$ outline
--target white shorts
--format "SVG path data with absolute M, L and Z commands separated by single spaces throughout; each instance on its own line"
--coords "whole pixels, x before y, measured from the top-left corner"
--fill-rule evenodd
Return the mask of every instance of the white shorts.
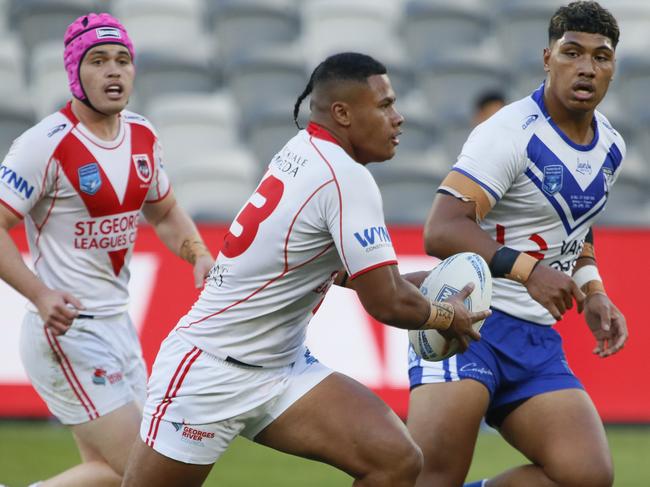
M 132 401 L 143 404 L 146 394 L 146 370 L 137 333 L 127 313 L 106 317 L 90 319 L 76 319 L 70 329 L 62 336 L 54 336 L 50 330 L 45 328 L 39 315 L 29 311 L 24 318 L 21 330 L 20 351 L 23 364 L 32 384 L 50 410 L 63 424 L 72 425 L 84 423 L 106 414 Z
M 150 380 L 140 433 L 143 441 L 161 454 L 178 461 L 194 464 L 213 464 L 238 434 L 252 439 L 293 404 L 332 372 L 312 356 L 306 347 L 294 364 L 285 367 L 263 368 L 234 364 L 214 357 L 183 340 L 173 331 L 163 342 L 155 362 Z

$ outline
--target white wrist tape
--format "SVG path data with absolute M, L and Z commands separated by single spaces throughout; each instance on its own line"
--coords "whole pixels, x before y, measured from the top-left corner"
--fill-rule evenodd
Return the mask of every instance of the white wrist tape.
M 603 282 L 597 268 L 595 265 L 587 265 L 582 267 L 575 272 L 572 277 L 574 281 L 580 289 L 586 284 L 591 281 L 598 281 Z

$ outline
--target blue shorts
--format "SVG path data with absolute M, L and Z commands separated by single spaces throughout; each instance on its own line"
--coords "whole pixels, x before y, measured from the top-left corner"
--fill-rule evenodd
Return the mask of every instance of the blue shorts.
M 456 381 L 464 379 L 473 379 L 483 384 L 489 391 L 490 403 L 486 417 L 489 424 L 498 426 L 508 413 L 528 398 L 547 392 L 564 389 L 577 388 L 583 389 L 582 385 L 570 369 L 563 350 L 561 336 L 551 327 L 519 319 L 495 309 L 481 329 L 481 341 L 471 343 L 467 351 L 438 362 L 431 362 L 419 358 L 409 346 L 409 377 L 411 390 L 423 384 Z

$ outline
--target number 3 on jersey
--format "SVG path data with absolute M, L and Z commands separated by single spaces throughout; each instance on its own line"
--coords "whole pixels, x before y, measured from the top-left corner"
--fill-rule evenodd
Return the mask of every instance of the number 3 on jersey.
M 245 252 L 250 246 L 256 237 L 260 224 L 269 217 L 278 205 L 282 196 L 284 189 L 284 185 L 282 181 L 271 175 L 262 181 L 256 192 L 237 217 L 236 221 L 241 227 L 241 235 L 235 236 L 230 230 L 226 235 L 224 239 L 224 243 L 221 253 L 228 258 L 234 258 Z M 264 202 L 261 206 L 255 206 L 252 202 L 256 195 L 263 196 Z

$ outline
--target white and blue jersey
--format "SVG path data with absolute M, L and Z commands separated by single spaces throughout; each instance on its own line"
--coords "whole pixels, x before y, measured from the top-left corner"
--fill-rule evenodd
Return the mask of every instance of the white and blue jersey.
M 452 170 L 461 173 L 481 186 L 492 203 L 492 209 L 480 223 L 481 228 L 501 243 L 517 250 L 527 252 L 549 265 L 570 275 L 583 246 L 585 237 L 594 220 L 604 208 L 610 189 L 618 176 L 626 150 L 624 141 L 603 115 L 596 111 L 593 120 L 594 137 L 589 145 L 579 145 L 571 141 L 559 128 L 549 116 L 543 101 L 543 84 L 532 95 L 506 106 L 472 132 Z M 551 326 L 555 321 L 549 312 L 530 297 L 525 287 L 517 282 L 503 278 L 494 279 L 492 307 L 526 320 Z M 456 194 L 456 190 L 443 186 L 449 193 Z
M 624 141 L 601 113 L 595 112 L 593 120 L 593 140 L 587 145 L 579 145 L 571 141 L 551 119 L 544 104 L 544 84 L 530 96 L 506 106 L 471 132 L 453 169 L 481 187 L 490 201 L 492 208 L 480 222 L 481 228 L 502 244 L 541 259 L 543 263 L 570 275 L 581 252 L 589 229 L 606 204 L 610 189 L 618 176 L 626 150 Z M 440 362 L 426 362 L 409 349 L 409 376 L 411 389 L 423 384 L 471 379 L 481 382 L 489 390 L 491 399 L 487 417 L 490 423 L 497 425 L 510 408 L 532 396 L 555 390 L 583 387 L 569 368 L 562 347 L 561 337 L 551 326 L 555 321 L 548 311 L 533 299 L 522 284 L 503 278 L 493 279 L 492 313 L 481 329 L 482 340 L 471 343 L 467 351 Z M 461 197 L 463 193 L 450 185 L 440 186 L 446 192 Z

